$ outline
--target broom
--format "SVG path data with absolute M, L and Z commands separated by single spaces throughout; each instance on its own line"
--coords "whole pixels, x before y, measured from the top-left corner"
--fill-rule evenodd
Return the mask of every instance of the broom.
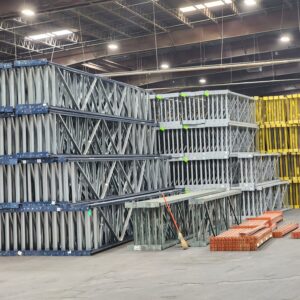
M 184 250 L 188 249 L 189 246 L 187 242 L 184 238 L 175 219 L 170 207 L 164 194 L 162 194 L 165 204 L 165 205 L 170 216 L 172 220 L 177 231 L 178 239 L 180 242 L 182 249 Z

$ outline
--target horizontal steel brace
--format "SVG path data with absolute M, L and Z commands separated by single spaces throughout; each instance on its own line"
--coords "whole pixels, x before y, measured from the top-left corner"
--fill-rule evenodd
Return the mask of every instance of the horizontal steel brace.
M 191 129 L 195 128 L 226 127 L 230 126 L 235 127 L 242 127 L 258 129 L 259 127 L 257 124 L 253 123 L 247 123 L 241 122 L 231 121 L 227 119 L 221 119 L 209 120 L 205 119 L 207 120 L 200 120 L 192 121 L 188 120 L 169 122 L 159 122 L 159 126 L 161 130 L 176 129 L 183 129 L 188 130 L 190 127 Z
M 146 200 L 161 196 L 162 192 L 166 195 L 171 195 L 183 193 L 183 189 L 165 189 L 156 190 L 145 192 L 137 193 L 129 195 L 122 196 L 110 197 L 99 200 L 89 201 L 82 203 L 72 203 L 64 201 L 56 202 L 26 202 L 18 203 L 14 202 L 8 203 L 0 203 L 0 213 L 9 212 L 70 212 L 87 211 L 90 209 L 99 207 L 99 208 L 133 202 Z
M 164 99 L 177 98 L 181 97 L 182 98 L 200 96 L 207 97 L 213 95 L 223 95 L 229 93 L 232 95 L 239 96 L 244 97 L 242 98 L 247 98 L 252 101 L 254 101 L 254 98 L 243 95 L 238 93 L 232 92 L 229 90 L 216 90 L 214 91 L 201 91 L 191 92 L 171 93 L 165 94 L 151 95 L 150 98 L 153 99 Z
M 264 158 L 262 157 L 280 157 L 280 154 L 279 153 L 275 153 L 265 154 L 258 152 L 252 152 L 246 153 L 240 152 L 242 153 L 232 153 L 232 157 L 233 156 L 240 158 L 247 158 L 260 157 Z
M 255 184 L 255 188 L 250 190 L 248 189 L 243 189 L 243 191 L 260 191 L 267 188 L 282 185 L 288 185 L 290 184 L 289 181 L 275 180 L 271 180 L 273 181 L 269 181 L 261 183 Z M 242 187 L 240 186 L 233 186 L 232 189 L 242 189 Z
M 0 156 L 0 165 L 15 165 L 19 163 L 53 163 L 57 162 L 61 163 L 68 162 L 85 162 L 108 161 L 122 161 L 145 160 L 162 159 L 166 160 L 171 158 L 171 156 L 163 155 L 136 155 L 132 154 L 124 155 L 67 155 L 69 154 L 54 155 L 47 152 L 40 152 L 32 153 L 19 153 L 12 155 L 4 155 Z
M 232 155 L 227 151 L 223 152 L 210 152 L 192 153 L 172 154 L 172 159 L 171 157 L 170 161 L 180 161 L 185 160 L 183 161 L 198 160 L 203 160 L 222 159 L 227 159 L 230 157 L 234 157 L 234 155 Z
M 206 189 L 208 190 L 203 190 L 191 193 L 184 194 L 180 195 L 176 195 L 168 197 L 168 202 L 169 204 L 173 204 L 184 201 L 194 199 L 198 199 L 208 195 L 210 195 L 223 192 L 226 190 L 224 189 Z M 134 202 L 126 203 L 125 206 L 127 208 L 147 208 L 160 207 L 165 206 L 165 202 L 163 197 L 161 198 L 148 200 L 146 201 Z
M 236 195 L 240 195 L 242 192 L 243 191 L 236 189 L 238 190 L 232 190 L 216 193 L 198 198 L 192 199 L 189 202 L 189 204 L 196 204 L 196 205 L 220 199 Z
M 191 192 L 208 189 L 213 189 L 220 188 L 228 190 L 234 188 L 234 186 L 229 184 L 214 184 L 196 185 L 176 185 L 176 188 L 184 188 L 187 192 Z M 238 188 L 239 190 L 239 187 L 235 187 Z
M 121 241 L 118 241 L 114 243 L 107 246 L 100 247 L 96 249 L 90 250 L 28 250 L 20 251 L 22 250 L 16 251 L 13 250 L 9 251 L 0 251 L 0 256 L 90 256 L 100 252 L 103 251 L 110 249 L 129 242 L 132 241 L 132 236 Z
M 143 125 L 156 126 L 156 128 L 159 124 L 152 121 L 137 119 L 129 117 L 124 117 L 112 115 L 96 113 L 94 112 L 82 111 L 75 109 L 62 108 L 62 107 L 49 106 L 44 103 L 39 104 L 18 104 L 15 109 L 11 106 L 4 107 L 0 107 L 0 118 L 3 117 L 5 118 L 10 117 L 17 117 L 25 115 L 32 115 L 47 114 L 51 113 L 66 116 L 88 119 L 99 120 L 103 120 L 121 123 L 139 124 Z

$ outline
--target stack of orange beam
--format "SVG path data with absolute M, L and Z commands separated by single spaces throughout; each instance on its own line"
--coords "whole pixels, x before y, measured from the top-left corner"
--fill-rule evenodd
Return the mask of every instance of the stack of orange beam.
M 299 224 L 287 224 L 279 228 L 278 229 L 278 230 L 273 231 L 273 237 L 276 238 L 281 238 L 287 234 L 291 232 L 299 227 Z
M 210 237 L 210 251 L 253 251 L 257 250 L 260 246 L 272 237 L 272 232 L 273 228 L 277 226 L 277 223 L 283 219 L 283 213 L 280 211 L 269 211 L 259 217 L 253 218 L 249 218 L 244 222 L 239 225 L 234 226 L 227 231 L 215 237 Z
M 240 229 L 231 229 L 223 233 L 216 237 L 212 237 L 210 241 L 210 250 L 213 251 L 254 251 L 258 249 L 262 244 L 272 237 L 272 230 L 269 228 L 265 228 L 260 230 L 252 235 L 244 235 L 246 229 L 242 228 Z
M 300 229 L 296 229 L 298 230 L 294 230 L 291 234 L 291 238 L 296 239 L 300 239 Z
M 264 220 L 268 222 L 268 226 L 271 227 L 275 224 L 276 224 L 283 220 L 283 212 L 279 211 L 267 211 L 261 216 L 257 217 L 247 218 L 247 220 Z

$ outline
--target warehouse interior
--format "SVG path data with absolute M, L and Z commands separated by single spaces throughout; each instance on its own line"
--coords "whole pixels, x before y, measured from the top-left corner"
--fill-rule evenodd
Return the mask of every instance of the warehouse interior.
M 300 255 L 298 249 L 300 234 L 300 61 L 300 0 L 9 0 L 0 3 L 0 299 L 197 299 L 257 299 L 300 300 L 298 291 Z

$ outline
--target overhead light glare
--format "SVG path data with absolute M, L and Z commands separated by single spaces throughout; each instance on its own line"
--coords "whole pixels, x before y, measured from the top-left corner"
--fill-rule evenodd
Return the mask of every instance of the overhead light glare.
M 205 84 L 207 82 L 205 78 L 202 78 L 198 81 L 202 84 Z
M 219 0 L 217 1 L 213 1 L 207 2 L 203 4 L 197 4 L 190 6 L 183 7 L 179 8 L 180 11 L 184 13 L 193 12 L 191 11 L 201 10 L 207 8 L 211 8 L 219 6 L 222 6 L 226 4 L 232 4 L 232 0 Z
M 180 11 L 184 13 L 189 12 L 195 11 L 196 9 L 196 7 L 194 6 L 185 6 L 187 7 L 183 7 L 179 8 Z
M 117 50 L 119 48 L 117 44 L 115 43 L 112 43 L 108 44 L 108 49 L 113 50 Z
M 71 31 L 67 29 L 62 29 L 64 30 L 55 31 L 51 33 L 56 36 L 60 36 L 72 34 L 72 31 Z
M 290 42 L 291 39 L 290 36 L 287 35 L 283 35 L 280 37 L 280 41 L 284 43 L 286 43 Z
M 105 69 L 101 68 L 102 67 L 96 64 L 91 62 L 86 62 L 88 63 L 83 63 L 82 66 L 92 69 L 103 72 L 104 70 Z
M 25 39 L 32 40 L 39 40 L 46 39 L 51 37 L 60 36 L 68 35 L 72 33 L 73 32 L 67 29 L 65 29 L 61 30 L 52 32 L 44 33 L 33 35 L 32 35 L 25 37 Z
M 40 40 L 49 38 L 50 37 L 51 37 L 55 36 L 51 33 L 44 33 L 42 34 L 32 35 L 25 37 L 25 39 L 34 40 Z
M 30 17 L 35 15 L 35 12 L 33 10 L 26 8 L 28 9 L 24 9 L 20 12 L 24 15 Z
M 244 0 L 244 4 L 248 6 L 253 6 L 257 4 L 257 1 L 255 0 Z
M 204 3 L 205 7 L 210 8 L 224 5 L 224 2 L 222 1 L 214 1 L 210 2 Z
M 169 69 L 169 67 L 170 67 L 168 63 L 162 63 L 161 65 L 161 69 Z
M 194 6 L 198 9 L 203 9 L 206 7 L 202 4 L 198 4 Z

